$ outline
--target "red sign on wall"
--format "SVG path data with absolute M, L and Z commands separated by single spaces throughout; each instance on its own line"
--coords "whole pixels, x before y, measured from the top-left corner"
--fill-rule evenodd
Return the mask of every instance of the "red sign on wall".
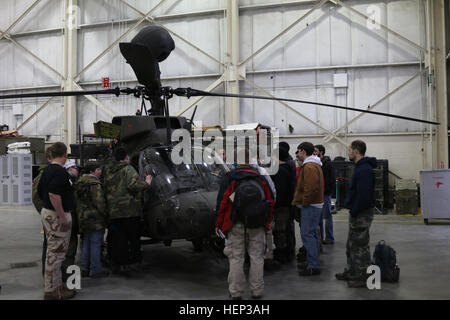
M 102 77 L 102 88 L 110 88 L 110 78 L 108 77 Z

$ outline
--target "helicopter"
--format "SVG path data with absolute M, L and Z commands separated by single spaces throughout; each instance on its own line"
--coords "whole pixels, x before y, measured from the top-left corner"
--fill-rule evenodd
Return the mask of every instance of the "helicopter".
M 119 44 L 121 54 L 132 68 L 137 78 L 139 85 L 134 88 L 120 88 L 86 91 L 47 92 L 26 94 L 2 95 L 0 99 L 6 99 L 51 96 L 71 96 L 93 94 L 133 95 L 142 100 L 141 108 L 135 115 L 115 116 L 109 125 L 115 133 L 106 137 L 112 138 L 129 151 L 130 163 L 138 172 L 141 177 L 150 174 L 153 178 L 152 188 L 144 197 L 143 221 L 141 235 L 150 238 L 149 243 L 163 243 L 169 247 L 173 240 L 184 239 L 192 242 L 197 250 L 209 245 L 216 249 L 223 247 L 223 240 L 215 236 L 214 232 L 216 217 L 216 200 L 222 177 L 231 169 L 220 155 L 213 150 L 209 152 L 210 161 L 175 164 L 172 160 L 171 153 L 178 143 L 170 138 L 175 130 L 183 129 L 193 133 L 193 119 L 170 116 L 168 100 L 175 95 L 189 98 L 195 96 L 209 96 L 284 101 L 336 108 L 425 123 L 439 125 L 435 122 L 369 110 L 370 108 L 360 109 L 316 102 L 292 99 L 236 94 L 209 92 L 188 88 L 177 88 L 165 87 L 161 85 L 159 63 L 165 60 L 175 48 L 175 43 L 167 30 L 153 24 L 142 29 L 129 43 L 123 42 Z M 87 150 L 85 144 L 71 145 L 72 153 L 81 158 L 107 158 L 109 150 L 105 148 Z M 209 147 L 194 145 L 190 159 L 198 147 L 202 153 Z M 151 108 L 147 110 L 146 100 L 150 102 Z

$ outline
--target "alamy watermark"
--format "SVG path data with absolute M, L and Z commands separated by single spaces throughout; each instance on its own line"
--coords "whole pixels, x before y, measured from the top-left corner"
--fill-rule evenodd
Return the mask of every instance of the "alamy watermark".
M 66 285 L 66 287 L 70 290 L 77 289 L 75 290 L 80 290 L 81 288 L 81 271 L 79 266 L 75 265 L 70 265 L 67 269 L 66 273 L 71 275 L 67 278 Z
M 186 164 L 217 164 L 240 165 L 247 163 L 264 167 L 271 176 L 278 171 L 279 163 L 278 159 L 279 155 L 277 147 L 279 140 L 279 132 L 276 128 L 271 130 L 259 128 L 252 130 L 228 130 L 222 131 L 217 129 L 199 130 L 194 130 L 193 138 L 190 131 L 183 129 L 177 129 L 172 134 L 172 142 L 178 142 L 172 150 L 171 155 L 171 159 L 175 165 Z
M 379 266 L 377 265 L 370 265 L 367 269 L 367 274 L 371 274 L 368 278 L 366 282 L 367 287 L 370 291 L 375 289 L 380 290 L 381 288 L 381 271 Z

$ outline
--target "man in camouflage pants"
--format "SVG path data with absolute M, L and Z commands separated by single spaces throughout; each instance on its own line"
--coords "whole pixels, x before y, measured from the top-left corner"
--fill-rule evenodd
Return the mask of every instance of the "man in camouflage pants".
M 375 174 L 373 169 L 377 164 L 376 159 L 365 157 L 366 145 L 363 141 L 355 140 L 349 147 L 349 159 L 355 163 L 355 170 L 351 180 L 350 188 L 345 201 L 345 207 L 349 209 L 350 213 L 349 222 L 349 230 L 346 250 L 347 260 L 347 268 L 341 273 L 336 274 L 337 280 L 348 280 L 348 287 L 366 287 L 367 273 L 367 267 L 371 265 L 369 240 L 369 231 L 373 218 L 375 202 Z
M 134 270 L 138 269 L 138 265 L 142 259 L 140 248 L 140 227 L 142 212 L 142 195 L 144 190 L 148 189 L 152 181 L 152 176 L 148 174 L 145 178 L 145 182 L 140 180 L 139 175 L 133 167 L 129 164 L 130 159 L 126 150 L 119 146 L 115 151 L 114 155 L 116 162 L 111 165 L 106 171 L 104 182 L 104 190 L 108 211 L 109 222 L 108 233 L 108 245 L 109 255 L 111 259 L 113 273 L 119 273 L 126 270 L 130 265 L 134 265 Z
M 72 222 L 70 213 L 74 207 L 74 203 L 73 190 L 69 180 L 69 176 L 63 166 L 67 159 L 67 148 L 62 142 L 57 142 L 51 146 L 52 154 L 53 158 L 51 162 L 43 172 L 38 185 L 38 193 L 41 200 L 43 208 L 41 212 L 41 216 L 47 240 L 47 251 L 45 267 L 45 291 L 44 300 L 65 299 L 72 298 L 75 294 L 74 290 L 69 290 L 62 284 L 61 265 L 68 248 L 71 232 Z

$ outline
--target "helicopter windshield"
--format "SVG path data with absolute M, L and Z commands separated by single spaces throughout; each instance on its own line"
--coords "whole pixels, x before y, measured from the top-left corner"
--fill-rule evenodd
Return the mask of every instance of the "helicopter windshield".
M 153 178 L 153 184 L 156 188 L 158 194 L 164 197 L 169 197 L 174 195 L 199 189 L 205 189 L 209 191 L 218 190 L 223 176 L 228 169 L 221 161 L 218 157 L 214 157 L 215 163 L 209 165 L 205 162 L 198 164 L 174 164 L 170 158 L 171 149 L 166 147 L 150 147 L 142 152 L 139 161 L 139 172 L 142 177 L 147 174 L 151 174 Z

